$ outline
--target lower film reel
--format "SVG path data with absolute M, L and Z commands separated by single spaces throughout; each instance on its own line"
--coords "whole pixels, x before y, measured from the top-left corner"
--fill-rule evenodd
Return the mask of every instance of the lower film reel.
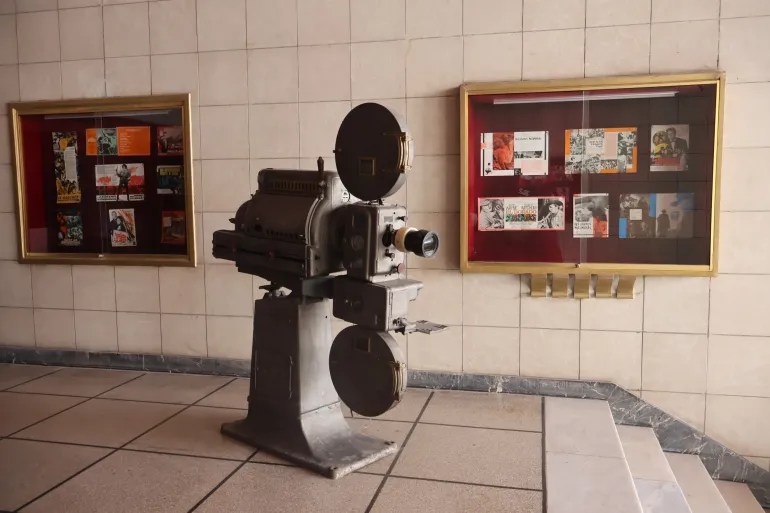
M 331 346 L 329 363 L 332 382 L 341 400 L 353 411 L 361 415 L 371 417 L 381 415 L 399 403 L 406 389 L 407 377 L 405 359 L 397 342 L 388 332 L 371 330 L 358 326 L 349 326 L 338 334 Z

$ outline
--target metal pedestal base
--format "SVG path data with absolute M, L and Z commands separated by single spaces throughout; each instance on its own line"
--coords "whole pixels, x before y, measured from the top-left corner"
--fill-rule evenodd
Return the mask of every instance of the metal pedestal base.
M 332 340 L 330 300 L 290 297 L 269 297 L 256 301 L 254 315 L 254 330 L 248 414 L 244 420 L 222 424 L 222 432 L 231 437 L 279 456 L 331 478 L 339 478 L 395 452 L 397 444 L 355 433 L 351 430 L 342 414 L 340 403 L 329 374 L 329 353 Z

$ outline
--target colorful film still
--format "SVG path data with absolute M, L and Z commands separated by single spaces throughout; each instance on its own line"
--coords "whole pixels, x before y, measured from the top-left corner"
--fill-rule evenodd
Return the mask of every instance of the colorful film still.
M 157 128 L 157 134 L 158 156 L 169 156 L 184 155 L 184 144 L 182 126 L 161 126 Z
M 97 190 L 96 202 L 119 201 L 139 201 L 144 200 L 144 165 L 140 163 L 99 165 L 95 166 L 95 178 Z
M 186 240 L 186 234 L 185 211 L 164 211 L 162 213 L 161 239 L 161 243 L 170 244 L 185 244 Z
M 689 125 L 652 125 L 651 130 L 651 159 L 650 172 L 681 171 L 688 171 L 689 133 Z
M 609 236 L 609 194 L 578 194 L 573 196 L 573 237 L 578 238 L 605 238 Z
M 692 238 L 694 231 L 693 221 L 694 193 L 642 193 L 638 194 L 624 194 L 620 196 L 619 230 L 618 234 L 619 238 Z
M 181 166 L 177 165 L 170 166 L 157 166 L 156 170 L 157 176 L 157 194 L 180 195 L 184 194 L 184 177 Z
M 636 173 L 638 152 L 637 130 L 634 126 L 623 128 L 603 128 L 573 129 L 565 131 L 565 174 L 578 174 L 582 173 L 593 174 Z
M 52 138 L 54 158 L 54 172 L 56 184 L 57 200 L 57 204 L 64 204 L 79 203 L 81 200 L 81 193 L 78 176 L 77 139 L 77 132 L 52 132 Z
M 83 228 L 81 215 L 79 210 L 73 209 L 63 209 L 56 212 L 56 219 L 58 228 L 57 235 L 57 245 L 64 247 L 76 247 L 81 245 L 83 240 Z
M 109 234 L 112 247 L 129 247 L 137 245 L 137 236 L 134 209 L 109 209 Z
M 479 198 L 478 215 L 478 230 L 483 231 L 512 230 L 564 230 L 565 222 L 564 209 L 566 200 L 562 197 L 509 197 L 507 198 Z
M 521 132 L 490 132 L 481 134 L 481 176 L 542 176 L 548 174 L 548 131 L 523 131 Z

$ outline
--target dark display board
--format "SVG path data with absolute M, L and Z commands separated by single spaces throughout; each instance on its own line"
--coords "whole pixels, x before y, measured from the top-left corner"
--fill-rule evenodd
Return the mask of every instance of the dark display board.
M 551 272 L 568 268 L 590 272 L 632 272 L 638 274 L 711 274 L 716 271 L 714 233 L 721 84 L 719 75 L 681 77 L 646 77 L 637 85 L 630 79 L 591 81 L 539 84 L 520 83 L 506 90 L 506 84 L 476 84 L 463 86 L 463 196 L 461 260 L 465 271 Z

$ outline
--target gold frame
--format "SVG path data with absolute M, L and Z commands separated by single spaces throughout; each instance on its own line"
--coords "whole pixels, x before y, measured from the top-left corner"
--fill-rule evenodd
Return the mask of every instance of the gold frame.
M 722 130 L 725 78 L 724 73 L 717 71 L 685 74 L 605 77 L 559 80 L 480 83 L 467 83 L 460 87 L 460 170 L 461 174 L 460 199 L 460 272 L 529 274 L 566 273 L 578 275 L 607 274 L 640 276 L 649 275 L 716 276 L 718 269 L 719 187 L 721 172 Z M 468 260 L 468 152 L 469 148 L 468 131 L 468 105 L 470 96 L 509 93 L 528 93 L 595 90 L 600 89 L 627 89 L 708 84 L 717 86 L 715 110 L 714 159 L 712 191 L 710 265 L 590 263 L 544 263 L 474 262 Z
M 61 264 L 149 265 L 154 266 L 182 266 L 195 267 L 197 263 L 196 236 L 194 204 L 191 105 L 191 95 L 187 93 L 166 95 L 26 102 L 9 103 L 9 117 L 13 139 L 15 178 L 16 210 L 19 249 L 18 261 L 22 263 Z M 26 115 L 93 113 L 117 111 L 139 111 L 153 109 L 178 109 L 182 110 L 184 145 L 185 212 L 186 216 L 186 255 L 72 253 L 38 253 L 28 251 L 24 174 L 23 145 L 21 126 L 21 118 Z

